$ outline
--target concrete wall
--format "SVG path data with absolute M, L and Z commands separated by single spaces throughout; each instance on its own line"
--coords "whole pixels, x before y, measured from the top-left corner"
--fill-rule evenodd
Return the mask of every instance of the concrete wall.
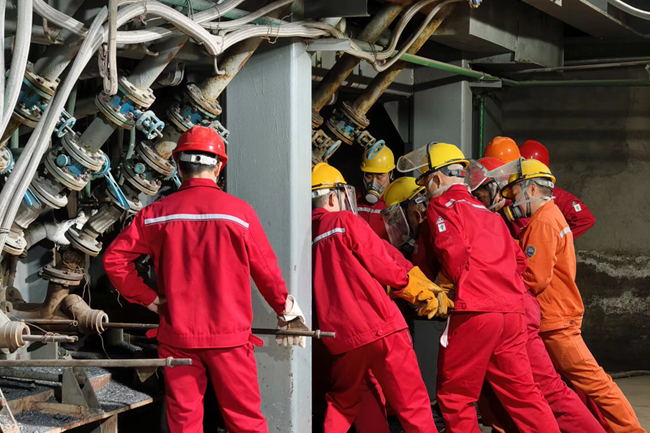
M 597 218 L 596 226 L 575 242 L 578 253 L 578 282 L 586 308 L 583 330 L 586 342 L 596 357 L 607 371 L 650 369 L 650 227 L 648 223 L 650 184 L 647 180 L 650 175 L 650 88 L 641 88 L 561 88 L 509 89 L 503 92 L 503 132 L 521 144 L 527 139 L 534 139 L 546 144 L 551 154 L 550 168 L 557 177 L 557 184 L 581 198 Z
M 295 295 L 310 325 L 311 315 L 311 202 L 310 194 L 311 166 L 310 130 L 311 112 L 311 64 L 303 42 L 292 43 L 280 42 L 255 54 L 226 89 L 225 123 L 231 132 L 228 151 L 227 181 L 228 192 L 250 203 L 256 211 L 276 254 L 290 293 Z M 278 347 L 272 338 L 266 338 L 266 346 L 256 350 L 263 413 L 267 418 L 270 432 L 295 433 L 311 431 L 311 341 L 306 349 Z M 276 316 L 257 290 L 253 290 L 254 327 L 276 327 Z

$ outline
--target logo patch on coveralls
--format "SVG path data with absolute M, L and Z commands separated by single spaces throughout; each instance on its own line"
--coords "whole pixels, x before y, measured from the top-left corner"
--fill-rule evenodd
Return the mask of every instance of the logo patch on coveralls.
M 536 252 L 536 248 L 533 246 L 531 245 L 526 248 L 526 255 L 528 258 L 532 258 L 535 254 Z
M 572 204 L 572 205 L 574 208 L 576 212 L 580 212 L 582 210 L 580 204 L 578 202 L 574 201 Z
M 441 218 L 443 217 L 439 217 L 437 221 L 437 223 L 438 231 L 441 233 L 445 231 L 446 231 L 446 226 L 444 220 Z

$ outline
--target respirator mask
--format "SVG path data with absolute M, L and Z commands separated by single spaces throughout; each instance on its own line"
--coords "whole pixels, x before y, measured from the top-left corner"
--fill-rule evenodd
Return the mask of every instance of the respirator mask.
M 547 196 L 531 199 L 528 193 L 528 189 L 534 182 L 538 185 L 553 188 L 554 184 L 552 182 L 543 180 L 534 181 L 530 180 L 527 180 L 520 183 L 522 191 L 510 205 L 504 208 L 505 217 L 510 221 L 514 221 L 520 219 L 530 218 L 532 216 L 531 203 L 551 200 L 552 197 Z
M 370 182 L 364 182 L 365 193 L 365 197 L 366 202 L 373 205 L 377 203 L 380 199 L 384 192 L 387 187 L 374 180 Z

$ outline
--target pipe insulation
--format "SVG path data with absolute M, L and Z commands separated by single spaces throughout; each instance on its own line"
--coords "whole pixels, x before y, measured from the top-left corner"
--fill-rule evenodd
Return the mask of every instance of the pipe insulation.
M 5 39 L 5 20 L 6 4 L 6 0 L 0 0 L 0 95 L 5 95 L 5 62 L 4 55 L 5 49 L 4 45 Z M 4 116 L 4 97 L 0 97 L 0 116 Z
M 103 41 L 107 32 L 102 26 L 108 15 L 107 10 L 104 6 L 94 20 L 75 60 L 67 76 L 43 114 L 42 118 L 33 132 L 0 194 L 0 217 L 2 221 L 0 228 L 0 251 L 3 250 L 9 230 L 12 224 L 24 195 L 40 163 L 41 157 L 49 146 L 50 136 L 61 112 L 78 78 Z
M 650 11 L 648 11 L 636 8 L 620 0 L 609 0 L 609 4 L 610 4 L 619 9 L 629 14 L 642 19 L 646 20 L 650 20 Z
M 0 128 L 0 136 L 5 130 L 13 112 L 13 108 L 17 103 L 26 70 L 31 40 L 31 33 L 33 14 L 33 5 L 32 0 L 20 0 L 18 3 L 17 20 L 20 24 L 17 30 L 9 77 L 6 83 L 6 88 L 4 94 L 4 103 Z
M 210 22 L 203 24 L 204 27 L 211 30 L 220 30 L 229 29 L 243 25 L 262 17 L 275 10 L 293 3 L 296 0 L 279 0 L 269 4 L 250 14 L 238 19 L 224 22 L 216 21 L 218 22 Z

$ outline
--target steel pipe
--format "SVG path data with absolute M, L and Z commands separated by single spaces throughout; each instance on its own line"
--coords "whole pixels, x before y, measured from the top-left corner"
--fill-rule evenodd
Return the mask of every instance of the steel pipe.
M 353 71 L 359 63 L 361 59 L 345 53 L 336 63 L 325 76 L 318 87 L 313 94 L 312 99 L 312 113 L 318 114 Z M 369 43 L 374 43 L 399 15 L 406 5 L 397 5 L 391 4 L 380 10 L 371 20 L 358 37 L 358 40 Z
M 61 343 L 73 343 L 79 340 L 77 336 L 55 335 L 25 335 L 21 338 L 27 342 Z
M 266 335 L 295 336 L 303 336 L 317 338 L 335 338 L 335 332 L 325 332 L 318 330 L 300 331 L 302 330 L 284 330 L 268 328 L 252 328 L 251 331 L 253 334 Z M 104 328 L 110 329 L 110 328 L 133 329 L 155 329 L 160 326 L 157 324 L 129 323 L 119 322 L 109 322 L 104 324 Z
M 37 360 L 32 359 L 28 360 L 0 360 L 0 368 L 7 367 L 92 367 L 115 368 L 163 367 L 185 366 L 192 365 L 192 360 L 184 358 L 175 358 L 170 357 L 163 359 L 116 359 L 96 360 L 92 359 L 86 360 L 67 359 Z
M 402 70 L 406 67 L 407 63 L 401 59 L 384 72 L 378 74 L 371 82 L 366 90 L 353 102 L 352 109 L 358 114 L 364 116 L 384 92 L 397 77 Z M 425 44 L 446 18 L 450 16 L 455 7 L 455 4 L 449 4 L 440 10 L 414 42 L 408 50 L 406 54 L 415 54 Z
M 484 156 L 485 142 L 485 125 L 486 103 L 486 95 L 481 94 L 477 96 L 478 102 L 479 122 L 478 129 L 479 127 L 478 142 L 478 157 L 481 158 Z

